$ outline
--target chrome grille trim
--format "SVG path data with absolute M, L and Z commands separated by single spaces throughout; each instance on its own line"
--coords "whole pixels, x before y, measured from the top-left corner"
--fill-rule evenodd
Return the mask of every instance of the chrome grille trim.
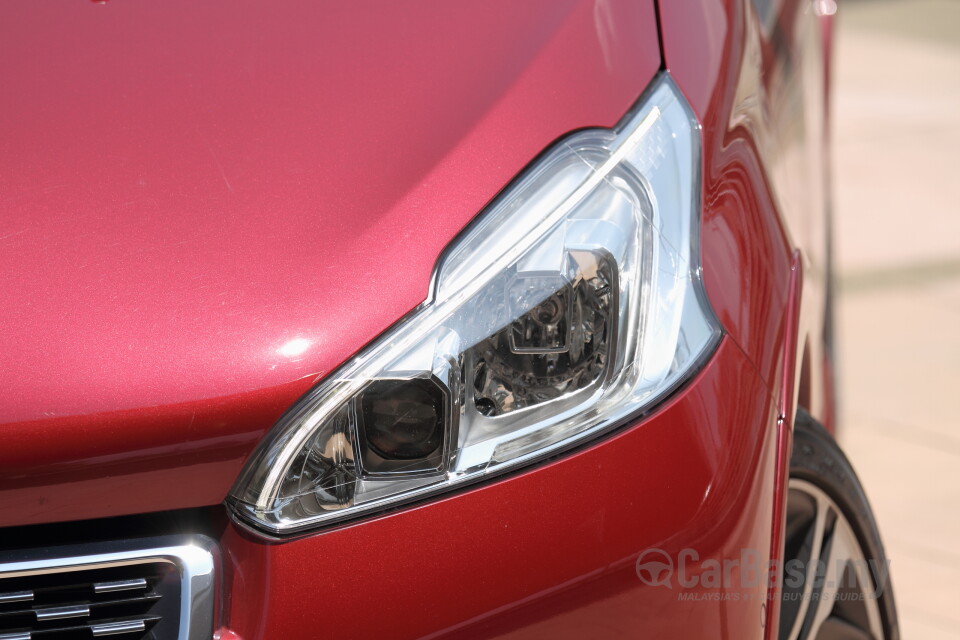
M 34 612 L 38 621 L 56 620 L 90 616 L 90 608 L 86 605 L 76 605 L 78 606 L 58 607 L 54 607 L 35 609 Z
M 97 637 L 123 634 L 146 631 L 146 622 L 143 620 L 132 621 L 94 625 L 91 628 L 92 636 Z
M 215 614 L 215 585 L 218 554 L 215 542 L 209 537 L 198 535 L 136 539 L 68 546 L 39 550 L 18 551 L 0 556 L 0 585 L 3 579 L 95 569 L 104 569 L 142 564 L 168 563 L 175 566 L 180 576 L 179 628 L 176 640 L 209 640 L 213 633 Z M 0 640 L 30 640 L 31 633 L 18 634 L 0 634 Z M 136 629 L 111 631 L 111 634 L 130 633 Z M 101 635 L 108 635 L 106 625 L 101 625 Z M 29 601 L 25 598 L 8 602 Z M 37 609 L 38 619 L 43 610 Z M 19 597 L 26 592 L 16 592 Z M 13 596 L 13 592 L 2 595 Z
M 105 593 L 132 590 L 146 589 L 147 583 L 144 578 L 137 578 L 137 579 L 96 583 L 93 585 L 95 593 Z
M 33 600 L 34 596 L 33 591 L 16 591 L 18 592 L 0 593 L 0 604 L 19 602 L 28 602 Z M 0 635 L 0 640 L 3 640 L 5 636 Z

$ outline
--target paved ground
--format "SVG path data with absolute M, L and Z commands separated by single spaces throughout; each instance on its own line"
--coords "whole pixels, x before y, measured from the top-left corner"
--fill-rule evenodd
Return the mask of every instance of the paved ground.
M 960 2 L 949 0 L 844 0 L 839 5 L 835 76 L 835 140 L 838 259 L 842 294 L 840 311 L 841 441 L 864 482 L 876 512 L 888 552 L 905 638 L 960 638 L 960 332 L 960 29 Z

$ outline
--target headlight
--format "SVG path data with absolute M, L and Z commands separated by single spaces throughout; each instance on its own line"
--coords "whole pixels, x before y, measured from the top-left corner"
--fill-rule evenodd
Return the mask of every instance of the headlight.
M 696 368 L 716 344 L 719 332 L 701 292 L 694 239 L 699 199 L 699 138 L 696 122 L 671 80 L 665 74 L 654 83 L 642 102 L 616 129 L 576 133 L 554 147 L 501 196 L 446 252 L 436 271 L 429 300 L 311 391 L 279 421 L 249 461 L 232 492 L 230 504 L 241 517 L 275 534 L 298 531 L 444 490 L 528 463 L 607 431 L 661 400 Z

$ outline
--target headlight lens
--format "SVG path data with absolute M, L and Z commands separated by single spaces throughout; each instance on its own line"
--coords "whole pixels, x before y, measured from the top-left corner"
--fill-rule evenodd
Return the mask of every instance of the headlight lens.
M 669 77 L 663 74 L 618 129 L 582 131 L 559 143 L 507 190 L 447 251 L 435 274 L 431 299 L 315 388 L 281 419 L 252 457 L 231 493 L 230 504 L 241 517 L 273 533 L 295 532 L 445 489 L 517 466 L 599 434 L 656 403 L 688 376 L 716 344 L 719 331 L 702 295 L 695 255 L 696 212 L 699 199 L 699 140 L 696 122 Z

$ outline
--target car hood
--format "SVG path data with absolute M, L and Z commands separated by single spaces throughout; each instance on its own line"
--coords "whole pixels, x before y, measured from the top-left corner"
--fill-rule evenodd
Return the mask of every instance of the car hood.
M 65 3 L 2 3 L 0 54 L 0 270 L 0 383 L 0 525 L 81 519 L 221 502 L 248 453 L 276 418 L 312 384 L 425 298 L 433 265 L 445 245 L 518 171 L 556 138 L 577 127 L 613 125 L 660 67 L 652 3 L 543 0 L 525 3 L 327 3 L 308 0 L 276 6 L 259 2 L 75 2 Z

